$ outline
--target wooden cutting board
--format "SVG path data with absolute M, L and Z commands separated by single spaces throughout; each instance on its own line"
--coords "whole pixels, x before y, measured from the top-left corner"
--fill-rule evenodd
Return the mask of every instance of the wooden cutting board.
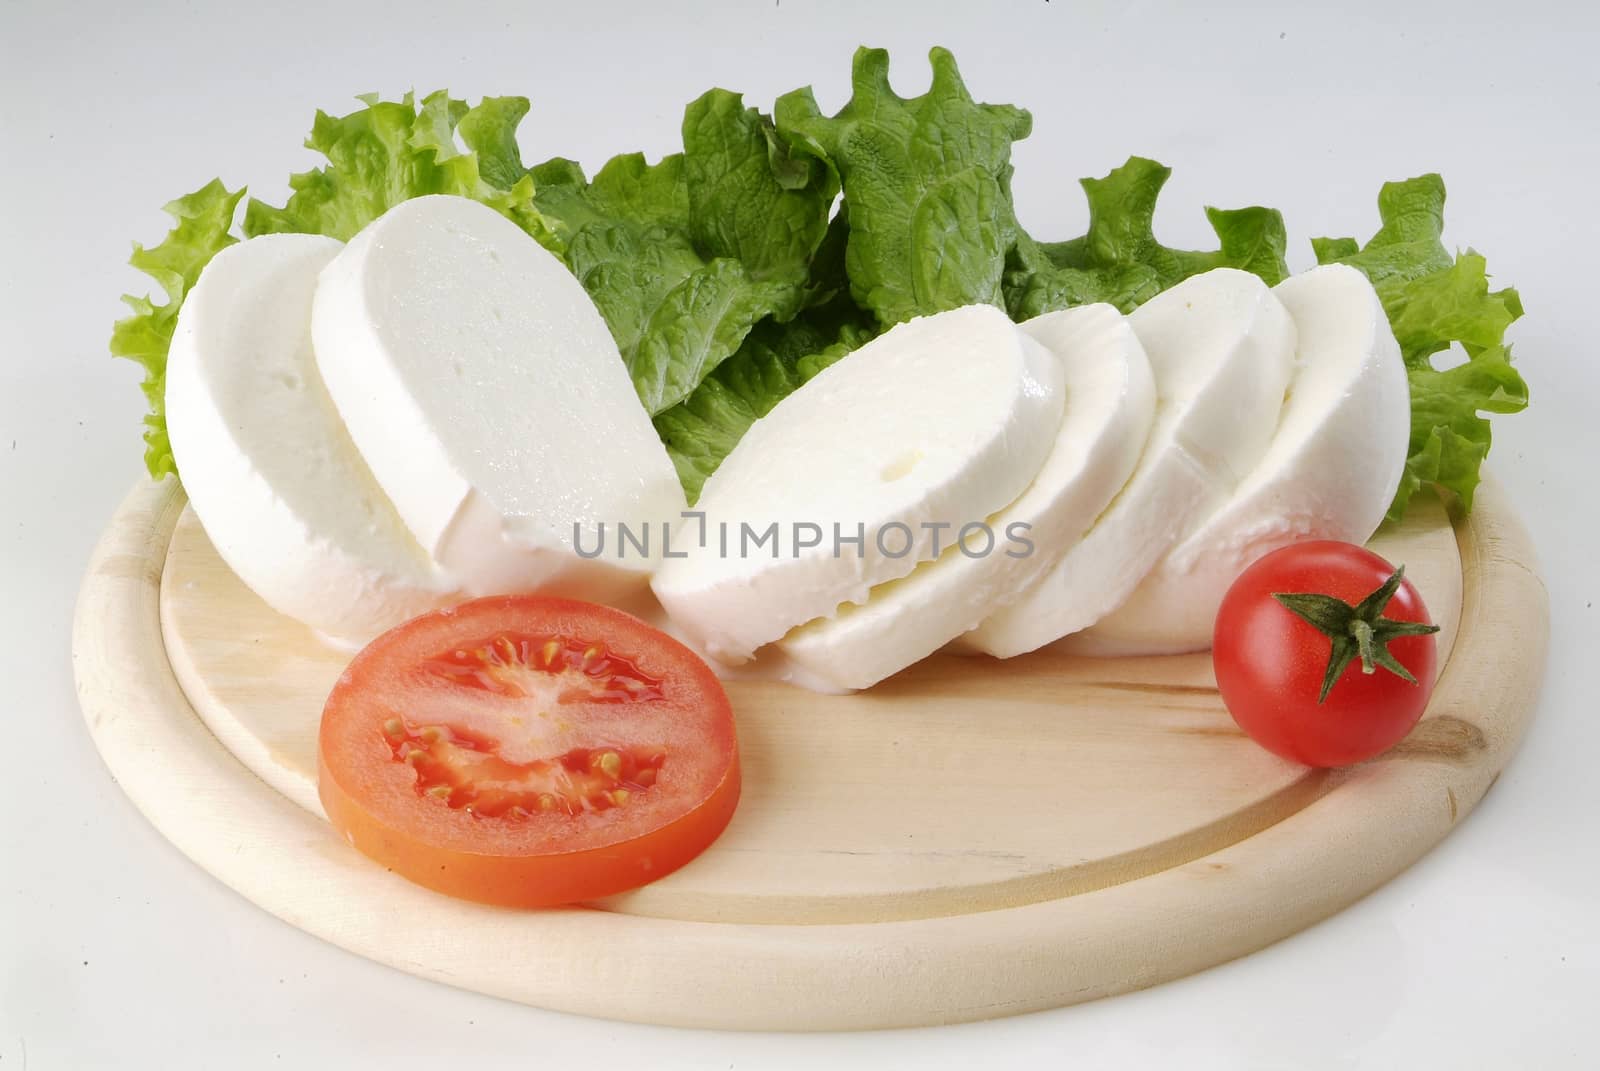
M 351 850 L 324 821 L 315 794 L 315 735 L 323 699 L 347 660 L 256 599 L 221 562 L 171 481 L 135 487 L 100 543 L 81 590 L 73 644 L 80 702 L 105 762 L 139 808 L 190 858 L 269 912 L 343 947 L 418 975 L 540 1006 L 614 1018 L 693 1026 L 771 1029 L 884 1028 L 973 1020 L 1056 1006 L 1155 984 L 1245 954 L 1323 919 L 1398 873 L 1446 834 L 1484 794 L 1514 750 L 1531 716 L 1544 666 L 1548 603 L 1524 532 L 1491 482 L 1471 517 L 1453 527 L 1436 501 L 1419 502 L 1402 528 L 1381 532 L 1372 546 L 1409 570 L 1441 626 L 1441 679 L 1426 718 L 1408 739 L 1380 759 L 1344 771 L 1312 771 L 1271 757 L 1240 734 L 1218 700 L 1207 656 L 1085 660 L 1047 651 L 1005 662 L 940 655 L 859 696 L 828 698 L 775 683 L 731 683 L 744 767 L 744 796 L 730 828 L 702 858 L 646 888 L 584 908 L 515 912 L 456 901 L 409 884 Z

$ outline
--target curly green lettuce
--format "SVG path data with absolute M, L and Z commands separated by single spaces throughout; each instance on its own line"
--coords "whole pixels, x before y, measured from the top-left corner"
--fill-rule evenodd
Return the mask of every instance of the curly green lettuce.
M 547 224 L 534 207 L 534 179 L 517 169 L 515 129 L 530 107 L 525 97 L 486 98 L 476 109 L 440 90 L 425 96 L 419 107 L 410 93 L 398 102 L 386 102 L 371 94 L 360 98 L 366 106 L 340 118 L 318 111 L 306 146 L 326 157 L 328 165 L 290 176 L 291 196 L 281 209 L 252 198 L 247 205 L 243 228 L 246 237 L 285 232 L 321 234 L 344 241 L 395 205 L 420 195 L 447 194 L 468 197 L 496 209 L 541 241 L 551 242 Z M 466 152 L 457 146 L 458 127 L 472 136 Z M 474 143 L 487 151 L 484 158 L 469 147 Z
M 739 259 L 753 278 L 802 282 L 828 228 L 829 210 L 838 191 L 837 175 L 820 161 L 794 153 L 789 144 L 778 136 L 773 119 L 743 104 L 740 95 L 714 88 L 687 107 L 683 121 L 684 171 L 689 203 L 689 231 L 696 246 L 716 256 Z
M 1281 213 L 1259 206 L 1228 210 L 1206 207 L 1206 216 L 1221 243 L 1216 251 L 1189 251 L 1166 247 L 1155 238 L 1153 222 L 1159 195 L 1172 171 L 1154 160 L 1134 156 L 1102 178 L 1085 178 L 1080 182 L 1089 203 L 1090 221 L 1086 235 L 1063 242 L 1037 243 L 1020 230 L 1004 285 L 1006 310 L 1019 321 L 1064 307 L 1106 301 L 1126 312 L 1191 276 L 1223 266 L 1253 272 L 1273 286 L 1289 275 L 1284 255 L 1288 241 Z
M 1508 327 L 1524 313 L 1520 297 L 1513 288 L 1490 291 L 1485 258 L 1473 251 L 1453 256 L 1441 242 L 1446 187 L 1438 174 L 1384 184 L 1378 199 L 1381 228 L 1364 247 L 1351 238 L 1312 240 L 1318 263 L 1346 263 L 1366 273 L 1380 297 L 1405 360 L 1411 392 L 1412 422 L 1408 461 L 1387 516 L 1398 521 L 1415 492 L 1430 484 L 1450 493 L 1460 510 L 1469 510 L 1492 439 L 1490 422 L 1484 415 L 1520 412 L 1529 403 L 1526 383 L 1511 362 L 1511 349 L 1503 338 Z M 1442 369 L 1435 365 L 1435 356 L 1456 347 L 1465 360 Z
M 831 172 L 814 161 L 794 158 L 776 135 L 772 121 L 732 93 L 714 89 L 687 106 L 682 127 L 684 150 L 651 166 L 637 153 L 612 158 L 589 183 L 572 161 L 554 159 L 534 170 L 539 210 L 551 219 L 567 262 L 593 300 L 613 333 L 642 403 L 651 414 L 659 414 L 684 401 L 724 361 L 733 356 L 757 322 L 790 320 L 808 303 L 808 265 L 825 236 L 837 187 Z
M 827 163 L 839 176 L 851 221 L 844 257 L 852 296 L 885 327 L 918 316 L 975 303 L 1002 304 L 1001 281 L 1015 235 L 1008 195 L 1011 145 L 1031 132 L 1030 113 L 1013 106 L 976 103 L 964 86 L 952 54 L 941 48 L 931 50 L 932 83 L 926 95 L 909 99 L 899 97 L 889 85 L 887 51 L 862 48 L 853 57 L 853 95 L 837 116 L 822 116 L 810 87 L 781 96 L 774 108 L 778 132 L 799 150 Z

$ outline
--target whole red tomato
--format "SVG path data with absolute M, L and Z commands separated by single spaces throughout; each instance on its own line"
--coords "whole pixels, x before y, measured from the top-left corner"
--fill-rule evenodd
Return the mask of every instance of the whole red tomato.
M 1220 605 L 1214 632 L 1213 661 L 1221 697 L 1238 725 L 1259 743 L 1280 756 L 1312 766 L 1333 767 L 1361 761 L 1381 753 L 1405 737 L 1420 718 L 1432 692 L 1436 670 L 1436 632 L 1420 595 L 1399 569 L 1365 548 L 1336 541 L 1309 541 L 1277 550 L 1256 561 L 1237 578 Z

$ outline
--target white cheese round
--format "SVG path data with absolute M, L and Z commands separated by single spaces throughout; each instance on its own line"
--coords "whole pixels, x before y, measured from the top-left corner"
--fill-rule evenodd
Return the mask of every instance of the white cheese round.
M 1304 539 L 1332 539 L 1364 543 L 1381 522 L 1406 462 L 1410 430 L 1409 387 L 1402 358 L 1379 298 L 1362 272 L 1344 265 L 1328 265 L 1285 280 L 1273 291 L 1294 318 L 1298 339 L 1297 369 L 1276 435 L 1263 458 L 1225 504 L 1205 518 L 1144 581 L 1123 607 L 1073 639 L 1073 649 L 1103 654 L 1180 652 L 1210 647 L 1216 612 L 1228 587 L 1251 562 L 1273 550 Z
M 1093 529 L 1024 595 L 957 641 L 961 648 L 1007 657 L 1028 652 L 1092 625 L 1122 604 L 1156 563 L 1185 535 L 1193 519 L 1222 504 L 1265 451 L 1276 428 L 1294 361 L 1295 327 L 1285 307 L 1257 276 L 1232 269 L 1219 269 L 1188 279 L 1136 309 L 1128 318 L 1150 361 L 1157 393 L 1156 419 L 1138 468 Z
M 401 522 L 347 434 L 324 387 L 312 353 L 309 317 L 318 274 L 340 251 L 342 243 L 317 235 L 264 236 L 222 250 L 207 266 L 182 306 L 168 358 L 166 392 L 167 421 L 173 450 L 190 502 L 216 549 L 238 576 L 273 608 L 342 643 L 362 643 L 390 627 L 450 600 L 456 592 Z
M 312 324 L 319 367 L 351 435 L 414 535 L 429 553 L 474 594 L 542 589 L 606 602 L 643 583 L 659 552 L 659 539 L 652 540 L 647 556 L 617 542 L 617 525 L 662 530 L 686 505 L 673 466 L 638 399 L 616 346 L 593 302 L 559 260 L 507 219 L 480 203 L 453 196 L 427 196 L 401 203 L 361 231 L 325 270 L 316 294 Z M 579 546 L 604 551 L 592 560 L 575 553 Z
M 900 324 L 812 379 L 756 422 L 705 485 L 697 507 L 705 520 L 687 522 L 674 532 L 673 551 L 687 557 L 664 560 L 651 585 L 678 627 L 716 660 L 737 665 L 799 624 L 830 615 L 843 603 L 862 602 L 874 586 L 904 577 L 953 542 L 963 525 L 984 521 L 1024 492 L 1055 443 L 1063 409 L 1061 364 L 1048 349 L 1018 331 L 1000 310 L 973 305 Z
M 1111 305 L 1098 304 L 1046 314 L 1022 325 L 1022 330 L 1052 351 L 1062 362 L 1065 380 L 1065 411 L 1054 446 L 1027 490 L 987 522 L 998 541 L 983 554 L 984 541 L 974 538 L 966 548 L 955 544 L 905 577 L 873 589 L 866 603 L 842 606 L 835 615 L 813 621 L 789 633 L 778 645 L 791 662 L 836 688 L 863 689 L 929 655 L 1020 594 L 1086 533 L 1130 475 L 1142 452 L 1154 416 L 1155 390 L 1148 360 L 1126 319 Z

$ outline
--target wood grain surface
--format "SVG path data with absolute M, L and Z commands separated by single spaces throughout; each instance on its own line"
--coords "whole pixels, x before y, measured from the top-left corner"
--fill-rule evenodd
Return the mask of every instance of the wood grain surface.
M 647 888 L 586 908 L 521 913 L 456 902 L 408 884 L 354 853 L 322 821 L 314 786 L 314 736 L 323 698 L 347 659 L 266 607 L 232 577 L 171 485 L 142 484 L 128 497 L 98 549 L 81 594 L 73 649 L 84 712 L 107 764 L 146 816 L 200 865 L 269 911 L 344 947 L 417 974 L 538 1005 L 610 1017 L 689 1025 L 776 1029 L 871 1028 L 961 1021 L 1054 1006 L 1153 984 L 1241 955 L 1324 918 L 1406 867 L 1471 810 L 1510 755 L 1530 718 L 1543 668 L 1548 609 L 1525 536 L 1491 483 L 1470 518 L 1453 528 L 1435 501 L 1372 544 L 1407 567 L 1443 628 L 1440 684 L 1423 724 L 1387 756 L 1342 772 L 1311 772 L 1270 756 L 1240 735 L 1218 701 L 1206 656 L 1085 660 L 1047 651 L 1010 661 L 938 656 L 857 697 L 824 697 L 777 684 L 733 683 L 746 789 L 732 826 L 701 859 Z M 1509 651 L 1489 642 L 1489 620 L 1520 639 Z

